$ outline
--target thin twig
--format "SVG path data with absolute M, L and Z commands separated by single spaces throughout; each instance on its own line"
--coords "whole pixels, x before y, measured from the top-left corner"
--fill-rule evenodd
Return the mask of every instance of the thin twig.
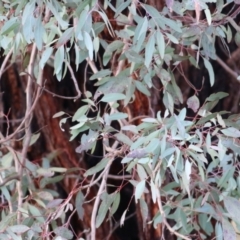
M 37 90 L 36 96 L 34 101 L 31 107 L 30 112 L 26 113 L 23 120 L 14 132 L 6 137 L 5 137 L 2 135 L 0 135 L 1 141 L 0 139 L 0 144 L 4 144 L 3 143 L 8 141 L 13 138 L 16 134 L 23 130 L 22 128 L 25 123 L 26 120 L 31 114 L 34 110 L 40 96 L 41 92 L 41 88 L 39 87 Z M 41 82 L 40 86 L 42 84 Z
M 117 176 L 109 174 L 108 173 L 108 178 L 111 179 L 120 180 L 131 179 L 134 177 L 131 175 L 127 175 Z
M 227 72 L 235 79 L 239 82 L 239 80 L 237 80 L 238 74 L 234 71 L 225 63 L 217 56 L 216 60 L 218 63 L 218 64 L 222 66 L 226 72 Z

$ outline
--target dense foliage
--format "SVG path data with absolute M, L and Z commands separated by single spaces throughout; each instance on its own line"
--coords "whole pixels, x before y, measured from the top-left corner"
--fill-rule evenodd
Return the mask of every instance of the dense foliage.
M 1 212 L 0 239 L 53 239 L 76 239 L 66 219 L 66 212 L 77 211 L 79 218 L 83 220 L 86 191 L 99 182 L 98 193 L 94 199 L 89 239 L 95 239 L 95 229 L 116 212 L 120 202 L 120 188 L 111 193 L 107 191 L 107 180 L 110 167 L 116 159 L 120 157 L 125 170 L 122 174 L 122 179 L 131 183 L 134 188 L 133 200 L 139 205 L 144 229 L 146 224 L 152 224 L 156 227 L 163 226 L 180 239 L 192 239 L 197 236 L 201 239 L 236 239 L 236 232 L 240 231 L 240 178 L 239 174 L 240 134 L 240 115 L 231 115 L 225 111 L 219 112 L 212 112 L 218 101 L 227 96 L 224 92 L 215 93 L 206 98 L 204 103 L 200 104 L 197 90 L 186 102 L 175 77 L 175 71 L 183 61 L 188 61 L 197 68 L 201 61 L 208 71 L 210 84 L 214 84 L 214 72 L 211 62 L 218 59 L 215 49 L 215 40 L 220 38 L 226 50 L 234 32 L 236 43 L 239 38 L 240 29 L 234 20 L 239 11 L 224 15 L 223 10 L 231 4 L 236 5 L 240 1 L 206 0 L 166 0 L 166 5 L 161 11 L 143 1 L 131 0 L 117 0 L 115 6 L 112 1 L 82 0 L 29 0 L 2 0 L 0 4 L 0 46 L 5 57 L 0 70 L 0 78 L 9 61 L 20 61 L 22 66 L 22 76 L 27 77 L 26 92 L 26 115 L 13 133 L 5 135 L 1 133 L 0 140 L 2 146 L 0 182 L 2 201 L 8 206 Z M 33 112 L 44 85 L 43 72 L 46 65 L 52 66 L 57 80 L 61 81 L 69 71 L 77 94 L 71 98 L 75 100 L 81 97 L 83 104 L 72 116 L 62 111 L 52 116 L 60 118 L 60 128 L 65 132 L 64 125 L 71 118 L 72 124 L 69 142 L 77 138 L 81 142 L 76 151 L 81 154 L 86 151 L 94 152 L 97 142 L 102 140 L 103 156 L 95 166 L 87 170 L 66 199 L 60 199 L 56 190 L 51 186 L 76 170 L 57 167 L 51 164 L 51 156 L 44 158 L 41 165 L 34 164 L 27 157 L 27 149 L 38 140 L 39 134 L 33 134 L 30 127 Z M 148 116 L 139 116 L 141 123 L 137 125 L 125 110 L 135 97 L 135 90 L 151 98 L 151 88 L 155 88 L 152 79 L 157 76 L 162 86 L 164 110 Z M 82 82 L 94 81 L 97 91 L 92 92 L 79 88 L 74 73 L 85 60 L 92 71 L 90 78 L 84 76 Z M 21 152 L 15 151 L 11 143 L 19 131 L 25 131 Z M 148 219 L 148 204 L 146 199 L 150 197 L 158 210 L 153 219 Z M 107 9 L 112 10 L 115 21 L 108 16 Z M 127 208 L 121 218 L 120 225 L 124 224 Z M 111 40 L 104 39 L 104 30 L 108 35 Z M 194 113 L 192 118 L 188 117 L 188 112 Z M 175 220 L 174 224 L 169 224 L 169 220 Z M 85 179 L 92 179 L 87 184 Z

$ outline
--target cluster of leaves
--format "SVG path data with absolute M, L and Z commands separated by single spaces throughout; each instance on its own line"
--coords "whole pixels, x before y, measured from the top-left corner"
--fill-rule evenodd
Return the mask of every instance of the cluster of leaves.
M 174 70 L 182 61 L 189 60 L 196 68 L 201 58 L 208 71 L 211 85 L 214 85 L 214 74 L 210 59 L 216 59 L 215 46 L 215 38 L 220 38 L 225 45 L 232 40 L 232 32 L 228 22 L 238 31 L 233 19 L 221 12 L 225 6 L 224 1 L 205 0 L 167 1 L 167 6 L 160 12 L 152 6 L 141 2 L 117 0 L 114 7 L 109 0 L 101 6 L 97 0 L 80 0 L 64 1 L 48 0 L 44 1 L 34 0 L 5 0 L 0 3 L 1 30 L 0 35 L 0 46 L 7 54 L 12 51 L 13 59 L 21 54 L 28 57 L 29 51 L 28 46 L 34 43 L 38 51 L 34 72 L 36 80 L 40 70 L 47 64 L 52 65 L 57 79 L 61 81 L 67 72 L 70 61 L 70 50 L 74 49 L 76 70 L 85 59 L 91 65 L 97 57 L 100 47 L 104 49 L 102 64 L 105 68 L 95 72 L 89 80 L 97 80 L 97 90 L 95 94 L 85 91 L 85 105 L 79 108 L 71 119 L 78 124 L 71 127 L 71 141 L 82 132 L 81 145 L 76 149 L 79 153 L 90 150 L 94 151 L 98 139 L 102 138 L 106 155 L 96 166 L 86 171 L 85 177 L 93 175 L 103 170 L 117 157 L 122 157 L 122 163 L 126 165 L 126 171 L 133 176 L 129 181 L 134 187 L 135 202 L 139 202 L 144 224 L 148 221 L 148 207 L 142 195 L 149 194 L 153 202 L 158 204 L 159 211 L 151 221 L 156 226 L 168 219 L 173 219 L 177 222 L 170 230 L 188 237 L 194 229 L 205 240 L 214 232 L 218 239 L 236 239 L 236 234 L 231 222 L 235 222 L 236 229 L 240 229 L 239 214 L 240 179 L 238 173 L 239 167 L 238 156 L 240 152 L 240 123 L 239 116 L 232 116 L 226 119 L 221 116 L 226 112 L 212 113 L 211 111 L 218 101 L 227 95 L 223 93 L 211 95 L 200 108 L 197 96 L 192 96 L 186 104 L 196 112 L 196 116 L 191 122 L 187 117 L 185 108 L 175 115 L 174 105 L 183 102 L 183 97 L 174 77 Z M 27 160 L 23 176 L 17 176 L 16 181 L 20 177 L 23 184 L 22 194 L 30 193 L 31 199 L 26 198 L 21 208 L 17 210 L 16 195 L 12 194 L 16 184 L 13 179 L 1 187 L 2 196 L 8 202 L 9 208 L 1 212 L 0 239 L 22 239 L 20 235 L 29 239 L 50 236 L 49 224 L 53 230 L 56 239 L 73 239 L 72 232 L 63 225 L 64 214 L 73 207 L 69 202 L 71 198 L 66 200 L 58 199 L 55 191 L 45 188 L 49 184 L 62 180 L 67 169 L 50 167 L 49 159 L 44 159 L 42 167 L 38 167 Z M 149 88 L 153 87 L 152 77 L 157 75 L 163 86 L 163 102 L 167 110 L 163 115 L 158 111 L 156 118 L 144 118 L 139 126 L 127 124 L 128 114 L 118 111 L 119 101 L 125 106 L 133 100 L 135 89 L 150 97 Z M 101 200 L 96 219 L 96 227 L 100 226 L 109 211 L 111 216 L 117 210 L 120 200 L 120 195 L 117 191 L 111 194 L 101 192 Z M 1 157 L 1 179 L 7 179 L 18 173 L 12 160 L 19 157 L 10 152 Z M 128 61 L 128 66 L 116 75 L 116 71 L 107 68 L 114 55 L 118 57 L 118 61 Z M 98 101 L 110 103 L 111 113 L 106 112 L 90 118 L 87 112 L 98 109 Z M 104 10 L 110 7 L 121 29 L 115 32 Z M 83 217 L 84 196 L 80 191 L 76 199 L 79 217 Z M 114 39 L 110 44 L 100 36 L 105 27 Z M 111 125 L 111 121 L 120 121 L 121 130 L 114 129 Z M 40 189 L 34 189 L 33 178 L 40 179 Z M 109 142 L 110 137 L 114 139 L 118 145 L 118 149 L 113 148 Z M 207 3 L 216 3 L 216 9 L 211 13 Z M 20 226 L 17 218 L 20 211 L 24 219 Z M 196 15 L 196 19 L 187 17 L 193 11 Z M 63 226 L 58 227 L 56 220 L 60 218 Z M 66 121 L 67 117 L 60 120 L 60 128 Z M 206 20 L 200 20 L 200 14 L 205 14 Z M 65 113 L 59 112 L 54 117 L 60 117 Z M 93 21 L 96 14 L 101 21 Z M 126 209 L 122 217 L 121 224 L 125 219 Z M 126 8 L 131 16 L 124 15 Z M 133 77 L 133 73 L 137 73 L 137 80 Z M 61 174 L 53 178 L 55 172 Z
M 55 157 L 57 153 L 50 154 L 50 155 L 42 160 L 42 166 L 39 166 L 26 159 L 25 170 L 21 177 L 14 167 L 14 161 L 15 161 L 21 158 L 21 154 L 11 151 L 6 154 L 1 156 L 1 162 L 0 166 L 1 170 L 1 190 L 2 198 L 0 230 L 0 239 L 12 239 L 16 240 L 25 239 L 43 239 L 55 236 L 55 239 L 73 239 L 73 233 L 65 225 L 66 213 L 73 210 L 73 206 L 70 202 L 71 198 L 65 200 L 59 198 L 58 192 L 48 187 L 52 184 L 61 181 L 70 170 L 63 168 L 50 166 L 51 160 Z M 16 183 L 19 179 L 23 182 L 21 192 L 16 192 Z M 18 194 L 22 194 L 24 199 L 22 206 L 18 208 Z M 39 135 L 33 135 L 31 143 L 32 145 L 38 139 Z M 34 181 L 39 181 L 39 188 L 36 188 Z M 19 223 L 19 213 L 21 213 L 21 220 Z M 54 230 L 52 231 L 48 230 L 50 226 Z

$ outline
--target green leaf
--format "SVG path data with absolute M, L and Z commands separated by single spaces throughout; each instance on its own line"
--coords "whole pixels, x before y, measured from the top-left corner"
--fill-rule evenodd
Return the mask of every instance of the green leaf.
M 90 60 L 93 60 L 93 43 L 91 38 L 89 34 L 85 31 L 84 32 L 84 42 L 86 47 L 88 51 Z
M 140 27 L 141 27 L 137 38 L 138 41 L 142 34 L 143 34 L 145 38 L 147 32 L 148 26 L 148 21 L 146 16 L 145 15 L 143 22 Z
M 74 28 L 72 27 L 68 28 L 67 28 L 58 40 L 58 42 L 56 44 L 56 48 L 57 48 L 63 45 L 67 44 L 68 40 L 69 41 L 73 34 Z
M 221 225 L 218 221 L 215 226 L 216 240 L 223 240 L 223 233 Z
M 50 177 L 46 178 L 42 178 L 40 182 L 40 187 L 43 188 L 47 185 L 50 184 L 57 183 L 55 182 L 60 182 L 64 177 L 64 175 L 60 175 L 55 177 L 49 178 Z
M 136 134 L 138 133 L 137 129 L 135 125 L 129 125 L 125 126 L 123 126 L 122 125 L 121 130 L 129 131 L 132 132 Z
M 223 92 L 220 92 L 212 94 L 207 98 L 206 97 L 206 101 L 213 101 L 211 102 L 219 100 L 228 96 L 230 94 Z
M 209 74 L 210 84 L 212 86 L 213 86 L 215 79 L 213 68 L 211 63 L 205 58 L 203 58 L 205 67 L 207 68 Z
M 165 44 L 164 37 L 160 30 L 156 32 L 156 38 L 158 50 L 160 55 L 161 59 L 164 59 L 165 49 Z
M 240 201 L 238 199 L 231 197 L 227 197 L 229 196 L 223 198 L 223 199 L 225 207 L 227 210 L 229 214 L 232 219 L 238 222 L 239 225 L 240 223 L 239 217 L 240 215 Z
M 146 67 L 149 68 L 149 66 L 152 60 L 153 55 L 155 48 L 155 34 L 152 34 L 149 39 L 146 45 L 145 52 L 145 62 L 144 62 Z
M 191 144 L 190 144 L 188 148 L 193 150 L 197 152 L 203 152 L 203 150 L 199 147 L 195 145 Z
M 109 93 L 105 95 L 104 95 L 102 99 L 100 100 L 103 102 L 116 102 L 116 101 L 125 99 L 126 96 L 124 94 L 120 93 Z
M 84 173 L 84 177 L 86 177 L 90 175 L 92 175 L 102 170 L 106 167 L 107 163 L 111 160 L 108 158 L 103 158 L 100 162 L 93 167 L 89 169 Z
M 83 220 L 84 213 L 84 209 L 83 206 L 85 197 L 84 196 L 82 192 L 80 191 L 77 193 L 75 205 L 77 210 L 78 215 L 81 220 Z
M 15 29 L 19 26 L 19 22 L 17 17 L 13 17 L 11 18 L 9 19 L 11 20 L 6 21 L 2 27 L 1 28 L 0 34 L 2 35 L 6 35 Z
M 82 33 L 82 29 L 87 19 L 88 13 L 88 12 L 85 8 L 81 13 L 77 24 L 76 31 L 76 39 L 77 37 L 80 41 L 83 40 Z
M 212 20 L 211 15 L 211 13 L 209 9 L 205 9 L 204 11 L 207 19 L 208 25 L 211 25 Z
M 56 118 L 61 116 L 65 114 L 65 112 L 61 111 L 59 112 L 55 114 L 54 114 L 52 118 Z
M 153 181 L 152 182 L 152 178 L 150 184 L 151 189 L 152 199 L 155 204 L 157 199 L 158 193 L 157 192 L 158 190 L 155 185 Z
M 129 137 L 122 133 L 118 133 L 114 135 L 117 139 L 117 140 L 126 144 L 130 146 L 131 146 L 133 142 L 131 141 Z
M 117 8 L 115 13 L 115 17 L 119 14 L 123 12 L 123 10 L 129 6 L 131 2 L 131 0 L 127 0 L 126 2 L 122 2 Z
M 137 172 L 140 179 L 141 180 L 145 180 L 149 177 L 148 176 L 146 172 L 141 164 L 137 164 Z
M 141 92 L 147 96 L 150 96 L 151 95 L 149 90 L 147 89 L 146 85 L 142 82 L 138 81 L 134 81 L 134 83 L 137 89 Z
M 38 134 L 32 134 L 30 141 L 29 146 L 33 145 L 39 138 L 41 133 L 36 133 Z
M 57 236 L 61 236 L 62 238 L 69 239 L 73 239 L 73 235 L 72 230 L 71 232 L 68 228 L 61 226 L 62 227 L 58 227 L 53 230 L 54 232 Z
M 29 230 L 30 228 L 28 226 L 22 225 L 15 225 L 8 227 L 9 230 L 15 233 L 20 234 L 21 234 Z
M 101 198 L 103 199 L 98 210 L 97 216 L 96 219 L 96 228 L 98 228 L 102 223 L 105 218 L 106 215 L 108 210 L 109 210 L 110 206 L 114 200 L 114 195 L 103 194 L 105 195 Z
M 51 47 L 47 47 L 43 52 L 41 58 L 40 63 L 40 67 L 42 70 L 49 59 L 53 52 L 53 48 Z
M 37 221 L 41 223 L 45 223 L 45 220 L 41 211 L 36 207 L 32 205 L 28 204 L 28 206 L 29 210 L 33 217 L 37 219 Z
M 140 199 L 145 189 L 145 180 L 143 180 L 137 184 L 135 191 L 135 201 L 137 204 L 137 200 Z
M 119 112 L 118 113 L 114 113 L 110 115 L 109 116 L 108 118 L 110 121 L 119 120 L 123 119 L 128 117 L 128 114 Z
M 119 206 L 120 202 L 120 194 L 121 193 L 117 192 L 114 197 L 114 199 L 111 209 L 111 214 L 113 215 L 117 210 Z
M 140 211 L 142 216 L 143 228 L 143 230 L 146 226 L 146 224 L 148 217 L 148 206 L 146 202 L 142 199 L 140 199 Z
M 83 105 L 85 106 L 80 107 L 74 115 L 72 119 L 72 121 L 76 121 L 83 116 L 84 116 L 89 109 L 89 106 L 87 105 Z
M 167 33 L 165 33 L 169 39 L 169 40 L 175 44 L 179 44 L 179 43 L 178 39 L 171 34 Z
M 239 138 L 240 136 L 240 131 L 235 128 L 231 127 L 227 128 L 220 131 L 226 136 L 230 137 Z
M 100 79 L 104 77 L 109 76 L 112 72 L 112 71 L 108 69 L 104 69 L 102 70 L 101 70 L 96 73 L 90 77 L 90 80 Z
M 125 55 L 128 59 L 130 61 L 134 63 L 139 63 L 140 65 L 143 61 L 143 60 L 142 56 L 138 54 L 138 53 L 133 50 L 129 49 L 131 50 L 126 51 L 125 54 Z
M 62 70 L 62 65 L 64 61 L 64 46 L 61 46 L 56 52 L 54 60 L 54 73 L 57 74 L 61 72 Z
M 230 224 L 227 220 L 223 219 L 222 223 L 223 233 L 224 240 L 236 240 L 236 233 L 231 223 Z
M 61 29 L 66 29 L 68 27 L 68 23 L 62 19 L 62 18 L 55 7 L 53 6 L 51 1 L 47 1 L 46 4 L 50 11 L 52 12 L 58 23 L 63 28 Z
M 37 19 L 34 33 L 35 41 L 37 47 L 39 51 L 41 51 L 43 47 L 43 37 L 45 33 L 45 29 L 42 23 L 42 21 L 41 17 L 37 17 L 39 18 Z
M 60 205 L 63 201 L 63 199 L 55 199 L 53 200 L 49 202 L 48 201 L 47 208 L 51 209 L 52 208 L 56 208 L 60 206 Z
M 120 226 L 123 226 L 124 224 L 125 219 L 127 211 L 129 210 L 127 208 L 123 213 L 120 220 Z

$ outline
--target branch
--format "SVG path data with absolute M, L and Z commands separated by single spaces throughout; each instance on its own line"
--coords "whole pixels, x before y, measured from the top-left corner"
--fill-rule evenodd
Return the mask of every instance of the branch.
M 1 66 L 0 71 L 0 81 L 2 76 L 2 75 L 5 69 L 7 63 L 13 52 L 14 48 L 15 47 L 12 47 L 4 59 L 4 60 Z
M 165 212 L 164 212 L 161 200 L 160 192 L 158 190 L 157 192 L 157 201 L 160 213 L 163 217 L 163 222 L 169 231 L 173 234 L 182 239 L 189 240 L 191 240 L 191 238 L 189 238 L 175 231 L 169 224 L 166 219 Z
M 238 78 L 237 80 L 238 74 L 234 71 L 224 62 L 217 56 L 216 60 L 218 63 L 218 64 L 222 66 L 226 72 L 230 74 L 233 78 L 239 82 Z
M 23 148 L 21 154 L 21 158 L 19 166 L 16 166 L 16 170 L 19 174 L 20 178 L 18 182 L 17 181 L 18 197 L 18 209 L 20 209 L 22 205 L 23 196 L 22 187 L 23 169 L 25 165 L 27 152 L 31 139 L 31 126 L 30 126 L 32 118 L 31 105 L 32 107 L 32 77 L 35 58 L 36 53 L 37 51 L 36 44 L 33 44 L 32 51 L 30 58 L 30 61 L 28 67 L 28 72 L 30 76 L 28 76 L 28 78 L 26 90 L 26 112 L 25 117 L 26 115 L 25 124 L 25 134 L 26 132 L 25 138 L 23 142 Z M 21 221 L 21 213 L 22 212 L 18 211 L 18 217 L 17 215 L 18 223 L 22 222 Z
M 92 212 L 91 221 L 91 240 L 95 240 L 96 234 L 96 217 L 98 208 L 100 201 L 100 197 L 106 185 L 106 182 L 108 174 L 110 169 L 110 165 L 108 164 L 105 169 L 104 174 L 102 178 L 101 184 L 96 197 L 93 208 Z M 110 162 L 112 162 L 111 160 Z
M 75 101 L 76 100 L 81 97 L 81 92 L 78 86 L 77 80 L 75 76 L 72 68 L 70 64 L 67 60 L 64 59 L 64 61 L 66 64 L 71 75 L 73 82 L 74 83 L 77 94 L 77 96 L 75 97 Z
M 226 20 L 227 18 L 228 22 L 230 22 L 233 27 L 234 27 L 236 31 L 240 33 L 240 28 L 237 24 L 232 18 L 233 17 L 227 17 Z

